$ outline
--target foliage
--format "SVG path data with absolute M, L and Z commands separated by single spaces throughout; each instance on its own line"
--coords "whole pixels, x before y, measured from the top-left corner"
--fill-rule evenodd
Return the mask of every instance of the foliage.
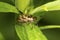
M 60 32 L 58 32 L 57 31 L 58 31 L 60 30 L 57 30 L 56 32 L 55 31 L 52 32 L 52 31 L 50 30 L 54 29 L 53 30 L 60 28 L 60 1 L 58 0 L 45 0 L 47 1 L 43 0 L 1 0 L 0 3 L 0 20 L 1 18 L 0 23 L 0 39 L 3 40 L 59 40 L 59 37 L 58 39 L 59 36 L 56 38 L 52 36 L 54 35 L 55 36 L 53 33 L 53 32 L 55 33 L 56 33 L 57 32 L 57 33 L 56 35 Z M 24 17 L 23 19 L 24 16 L 28 19 L 27 20 L 29 19 L 31 22 L 24 20 Z M 24 15 L 23 17 L 20 17 L 20 15 Z M 23 22 L 21 22 L 22 19 Z M 30 17 L 31 15 L 32 17 Z M 32 18 L 32 20 L 30 19 Z M 25 16 L 26 15 L 28 16 Z

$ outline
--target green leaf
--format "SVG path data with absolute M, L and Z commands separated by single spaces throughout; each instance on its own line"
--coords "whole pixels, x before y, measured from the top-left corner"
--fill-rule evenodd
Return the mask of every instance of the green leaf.
M 0 12 L 8 12 L 19 13 L 17 9 L 13 6 L 7 3 L 1 2 L 0 3 Z
M 30 0 L 15 0 L 15 5 L 20 11 L 24 12 L 27 7 L 29 6 Z
M 48 11 L 59 10 L 60 10 L 60 1 L 52 1 L 54 2 L 50 2 L 38 7 L 34 9 L 31 13 L 32 14 L 36 13 L 37 12 Z
M 60 25 L 49 25 L 45 26 L 42 26 L 39 28 L 43 30 L 44 29 L 49 29 L 56 28 L 60 28 Z
M 47 40 L 47 39 L 43 34 L 38 27 L 33 24 L 29 24 L 28 23 L 24 24 L 20 24 L 15 26 L 15 27 L 17 34 L 21 40 Z
M 57 11 L 60 10 L 60 1 L 52 1 L 54 2 L 50 2 L 48 3 L 43 5 L 36 8 L 32 11 L 29 13 L 31 14 L 36 17 L 37 17 L 37 19 L 36 23 L 48 12 L 53 11 Z M 53 12 L 56 13 L 58 12 Z M 50 13 L 50 14 L 51 14 L 52 13 Z M 41 18 L 41 16 L 42 16 L 42 17 Z M 48 14 L 49 14 L 49 13 L 48 13 Z

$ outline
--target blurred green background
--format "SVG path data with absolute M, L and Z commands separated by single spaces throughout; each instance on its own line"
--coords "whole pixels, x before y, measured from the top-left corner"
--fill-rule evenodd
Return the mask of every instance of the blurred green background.
M 2 36 L 1 37 L 6 39 L 5 40 L 19 40 L 18 36 L 17 36 L 17 34 L 16 35 L 15 28 L 14 27 L 15 27 L 15 14 L 14 13 L 3 13 L 3 12 L 0 12 L 0 32 Z M 51 11 L 51 12 L 45 12 L 45 14 L 41 20 L 41 21 L 39 21 L 39 24 L 42 24 L 42 25 L 60 25 L 60 11 Z M 48 38 L 48 40 L 60 40 L 60 29 L 46 29 L 46 30 L 42 30 L 46 37 Z M 40 6 L 38 5 L 39 3 L 41 5 L 47 2 L 49 2 L 54 0 L 34 0 L 34 4 L 35 4 L 35 6 Z M 14 5 L 14 0 L 0 0 L 1 2 L 6 2 L 10 4 Z M 3 38 L 2 40 L 4 40 Z M 38 3 L 38 4 L 35 3 Z M 40 1 L 40 2 L 39 1 Z M 1 40 L 1 39 L 0 39 Z
M 8 40 L 18 40 L 18 36 L 16 35 L 15 28 L 15 14 L 13 13 L 2 13 L 1 11 L 0 16 L 0 31 L 5 39 Z

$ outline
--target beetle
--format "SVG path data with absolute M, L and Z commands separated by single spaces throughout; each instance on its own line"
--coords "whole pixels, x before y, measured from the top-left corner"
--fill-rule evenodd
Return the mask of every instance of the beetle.
M 26 15 L 19 15 L 18 21 L 21 22 L 25 23 L 26 22 L 33 22 L 34 20 L 34 18 Z

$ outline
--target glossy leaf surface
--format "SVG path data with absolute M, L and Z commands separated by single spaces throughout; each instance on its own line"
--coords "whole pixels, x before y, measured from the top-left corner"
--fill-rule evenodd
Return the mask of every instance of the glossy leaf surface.
M 46 38 L 39 29 L 38 27 L 32 24 L 19 24 L 21 25 L 16 25 L 15 29 L 16 29 L 17 34 L 21 40 L 48 40 Z
M 23 12 L 24 12 L 27 7 L 29 6 L 30 0 L 15 0 L 15 5 L 18 9 L 19 10 Z
M 0 3 L 0 12 L 8 12 L 19 13 L 17 9 L 15 9 L 17 8 L 7 3 L 1 2 Z
M 39 28 L 43 30 L 44 29 L 49 29 L 56 28 L 60 28 L 60 25 L 45 25 L 47 26 L 43 26 Z
M 37 12 L 48 11 L 60 10 L 60 1 L 52 1 L 54 2 L 50 2 L 38 7 L 33 10 L 31 14 L 33 14 Z

